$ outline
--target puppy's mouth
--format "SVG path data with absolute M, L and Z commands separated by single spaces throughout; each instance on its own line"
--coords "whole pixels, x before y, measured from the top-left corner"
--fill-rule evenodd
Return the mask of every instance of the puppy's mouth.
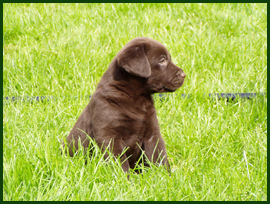
M 164 86 L 163 86 L 161 90 L 164 92 L 173 92 L 177 89 L 171 89 Z
M 162 93 L 171 92 L 175 92 L 182 84 L 181 85 L 176 87 L 167 86 L 161 85 L 163 86 L 155 86 L 150 89 L 154 92 L 152 93 Z
M 161 90 L 163 90 L 163 92 L 174 92 L 175 91 L 183 85 L 184 81 L 184 79 L 180 80 L 182 81 L 177 81 L 177 83 L 173 82 L 175 83 L 171 83 L 171 85 L 167 86 L 162 86 Z

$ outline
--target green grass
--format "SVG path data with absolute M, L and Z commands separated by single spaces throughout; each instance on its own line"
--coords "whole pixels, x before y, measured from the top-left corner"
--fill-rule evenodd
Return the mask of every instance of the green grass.
M 252 100 L 238 100 L 231 102 L 206 99 L 202 94 L 228 92 L 267 92 L 267 4 L 3 4 L 3 65 L 3 86 L 4 96 L 54 96 L 55 100 L 47 102 L 4 102 L 3 115 L 3 200 L 201 200 L 267 200 L 267 97 L 257 97 Z M 171 54 L 175 64 L 183 68 L 187 76 L 183 87 L 162 101 L 156 99 L 155 104 L 162 134 L 166 143 L 167 151 L 173 172 L 170 178 L 163 168 L 153 166 L 142 174 L 131 174 L 129 182 L 120 166 L 111 159 L 105 163 L 100 152 L 97 148 L 94 155 L 89 161 L 88 165 L 84 165 L 84 157 L 81 153 L 73 159 L 59 154 L 59 141 L 67 135 L 88 101 L 84 98 L 73 99 L 74 96 L 84 96 L 93 94 L 98 82 L 116 53 L 129 41 L 138 36 L 152 37 L 166 45 Z M 178 97 L 181 93 L 192 94 L 192 98 L 182 99 Z

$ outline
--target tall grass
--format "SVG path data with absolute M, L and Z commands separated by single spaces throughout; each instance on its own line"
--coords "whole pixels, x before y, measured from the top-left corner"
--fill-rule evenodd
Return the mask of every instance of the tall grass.
M 266 92 L 267 88 L 267 11 L 266 4 L 3 4 L 3 62 L 4 66 L 3 75 L 4 96 L 53 96 L 57 99 L 40 103 L 34 102 L 18 102 L 3 103 L 3 200 L 267 200 L 267 97 L 258 97 L 252 100 L 237 100 L 233 102 L 206 99 L 202 94 L 218 92 Z M 129 41 L 139 35 L 155 39 L 166 45 L 171 54 L 175 64 L 183 68 L 187 76 L 183 87 L 163 100 L 155 100 L 161 131 L 165 141 L 168 155 L 173 171 L 170 178 L 163 168 L 153 166 L 142 174 L 131 173 L 129 182 L 119 164 L 111 160 L 105 162 L 100 151 L 96 149 L 94 156 L 90 158 L 88 164 L 84 165 L 84 155 L 80 154 L 73 159 L 59 154 L 59 140 L 65 137 L 88 102 L 85 98 L 71 99 L 63 96 L 84 96 L 93 94 L 97 84 L 116 53 Z M 182 93 L 191 93 L 193 97 L 182 99 L 178 96 Z

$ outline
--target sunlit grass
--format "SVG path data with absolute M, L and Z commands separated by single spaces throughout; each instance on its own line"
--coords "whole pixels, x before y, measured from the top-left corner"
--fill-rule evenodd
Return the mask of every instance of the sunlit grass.
M 267 200 L 267 97 L 257 97 L 252 100 L 237 100 L 233 102 L 210 100 L 203 94 L 218 92 L 267 92 L 267 57 L 266 4 L 4 4 L 3 45 L 3 86 L 4 96 L 53 96 L 54 100 L 39 102 L 14 102 L 4 103 L 3 126 L 3 192 L 4 200 Z M 59 154 L 59 141 L 67 135 L 88 101 L 84 97 L 93 93 L 102 75 L 117 52 L 129 41 L 138 36 L 151 37 L 166 45 L 172 56 L 174 63 L 183 68 L 187 75 L 184 86 L 175 93 L 161 100 L 155 100 L 161 132 L 164 138 L 170 163 L 173 171 L 170 178 L 164 168 L 155 168 L 145 169 L 143 174 L 131 173 L 129 182 L 120 166 L 112 160 L 105 162 L 99 150 L 89 160 L 88 165 L 84 165 L 84 157 L 81 153 L 75 158 L 69 158 Z M 183 93 L 192 94 L 190 98 L 183 99 L 178 96 Z

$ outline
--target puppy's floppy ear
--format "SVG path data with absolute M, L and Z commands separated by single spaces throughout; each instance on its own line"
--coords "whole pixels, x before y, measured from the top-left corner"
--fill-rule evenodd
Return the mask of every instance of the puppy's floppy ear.
M 138 45 L 130 44 L 132 45 L 126 45 L 118 54 L 117 61 L 119 66 L 123 68 L 128 72 L 134 75 L 142 77 L 147 78 L 151 75 L 151 68 L 149 62 L 145 53 L 145 48 L 144 50 L 145 45 L 142 44 Z

